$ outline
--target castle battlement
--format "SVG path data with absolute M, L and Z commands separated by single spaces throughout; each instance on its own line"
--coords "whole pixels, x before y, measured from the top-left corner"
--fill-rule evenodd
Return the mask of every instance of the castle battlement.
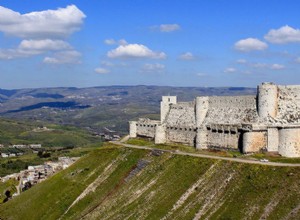
M 277 152 L 283 156 L 288 157 L 300 157 L 300 85 L 278 85 L 271 83 L 263 83 L 257 87 L 257 96 L 206 96 L 196 97 L 194 101 L 190 102 L 177 102 L 177 96 L 163 96 L 160 106 L 161 108 L 161 121 L 155 121 L 143 119 L 130 122 L 130 137 L 134 137 L 141 136 L 153 138 L 156 143 L 180 143 L 194 146 L 199 149 L 215 148 L 240 150 L 245 153 L 257 152 L 261 150 L 265 150 L 271 152 Z

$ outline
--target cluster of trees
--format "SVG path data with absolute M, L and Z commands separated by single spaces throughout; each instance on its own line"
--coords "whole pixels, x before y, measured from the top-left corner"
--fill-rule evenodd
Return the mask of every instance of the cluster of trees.
M 11 192 L 10 190 L 6 190 L 5 193 L 6 198 L 3 200 L 3 203 L 7 202 L 11 197 L 12 197 Z
M 41 158 L 47 158 L 51 157 L 51 153 L 46 151 L 38 151 L 38 154 L 37 155 Z

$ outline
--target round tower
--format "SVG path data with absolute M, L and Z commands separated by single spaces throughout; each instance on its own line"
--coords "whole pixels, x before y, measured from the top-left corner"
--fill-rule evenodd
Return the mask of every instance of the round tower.
M 278 150 L 279 154 L 285 157 L 300 157 L 300 129 L 298 128 L 285 128 L 279 130 L 279 146 Z
M 266 133 L 266 132 L 257 131 L 254 131 L 250 132 L 245 132 L 243 135 L 243 153 L 250 153 L 257 152 L 267 146 Z
M 276 117 L 277 113 L 278 105 L 278 86 L 272 83 L 261 83 L 263 84 L 259 85 L 257 90 L 258 92 L 257 98 L 258 98 L 257 106 L 258 108 L 258 115 L 262 118 L 266 118 L 267 116 Z

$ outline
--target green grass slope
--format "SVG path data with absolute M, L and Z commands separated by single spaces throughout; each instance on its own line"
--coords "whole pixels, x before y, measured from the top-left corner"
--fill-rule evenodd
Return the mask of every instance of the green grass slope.
M 112 146 L 107 146 L 96 150 L 85 156 L 69 168 L 53 176 L 46 181 L 25 192 L 21 195 L 0 206 L 0 219 L 166 219 L 300 219 L 300 170 L 296 168 L 255 165 L 177 155 L 169 153 L 164 153 L 159 156 L 148 150 L 130 149 Z
M 11 144 L 33 144 L 40 143 L 44 147 L 53 147 L 51 146 L 68 147 L 72 146 L 75 147 L 82 146 L 93 143 L 99 142 L 99 138 L 94 137 L 85 130 L 70 126 L 64 126 L 49 124 L 45 124 L 12 120 L 0 118 L 0 144 L 8 145 Z M 45 126 L 49 129 L 45 130 L 40 130 L 36 129 L 40 126 Z

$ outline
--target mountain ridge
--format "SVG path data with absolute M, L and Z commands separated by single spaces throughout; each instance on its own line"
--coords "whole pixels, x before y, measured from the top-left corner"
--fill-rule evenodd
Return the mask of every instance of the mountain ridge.
M 118 131 L 121 135 L 128 132 L 127 123 L 129 120 L 136 119 L 140 117 L 147 117 L 155 119 L 159 119 L 159 105 L 162 95 L 177 95 L 179 101 L 192 101 L 196 96 L 219 95 L 254 95 L 257 90 L 253 88 L 235 87 L 210 88 L 198 87 L 181 87 L 159 86 L 149 86 L 140 85 L 136 86 L 106 86 L 83 88 L 66 87 L 10 90 L 0 90 L 0 116 L 14 119 L 31 120 L 66 125 L 72 125 L 92 130 L 96 132 L 103 132 L 104 127 Z M 49 106 L 44 103 L 54 103 Z M 68 105 L 71 103 L 77 103 L 73 105 Z

